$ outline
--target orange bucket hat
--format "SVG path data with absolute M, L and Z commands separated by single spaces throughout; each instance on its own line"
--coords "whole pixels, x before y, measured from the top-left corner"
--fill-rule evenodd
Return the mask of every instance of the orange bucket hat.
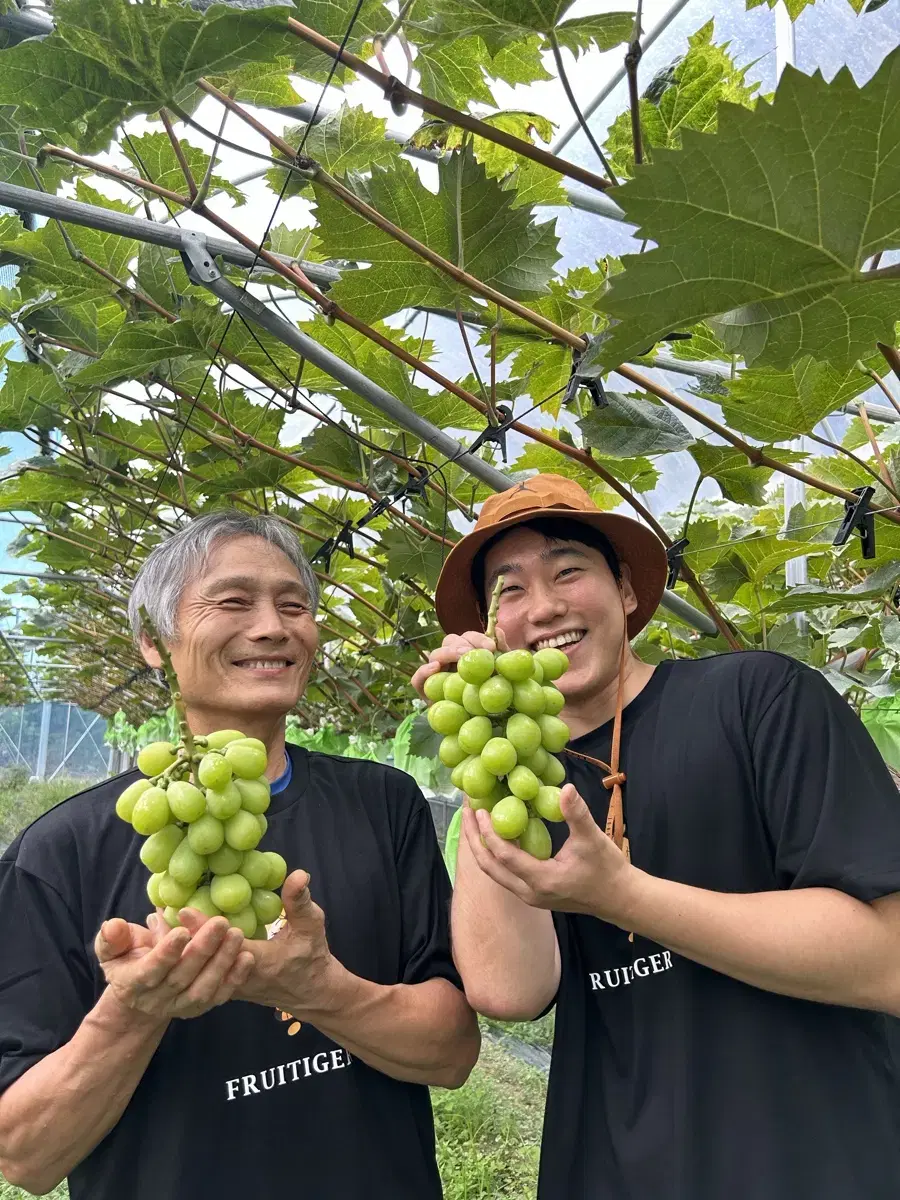
M 484 503 L 473 530 L 453 546 L 443 565 L 435 593 L 436 615 L 445 633 L 462 633 L 483 628 L 481 598 L 477 596 L 471 575 L 473 562 L 479 549 L 498 533 L 538 517 L 564 517 L 584 523 L 602 532 L 612 545 L 620 564 L 628 566 L 638 607 L 627 618 L 628 638 L 633 638 L 651 619 L 664 593 L 668 572 L 666 552 L 662 542 L 649 528 L 630 518 L 600 511 L 578 482 L 554 474 L 538 474 L 511 488 L 488 498 Z

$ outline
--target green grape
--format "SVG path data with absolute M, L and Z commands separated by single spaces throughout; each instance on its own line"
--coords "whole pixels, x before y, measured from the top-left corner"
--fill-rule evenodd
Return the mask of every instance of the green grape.
M 266 750 L 246 741 L 230 743 L 225 750 L 225 757 L 235 776 L 248 780 L 254 779 L 266 772 L 267 762 L 267 755 Z
M 536 752 L 541 744 L 541 729 L 535 720 L 525 714 L 517 713 L 510 717 L 506 724 L 506 736 L 516 750 L 518 756 L 527 756 Z
M 287 875 L 287 865 L 285 860 L 279 853 L 272 851 L 263 852 L 270 865 L 271 873 L 265 888 L 273 891 L 281 887 Z
M 182 907 L 194 909 L 211 918 L 221 915 L 220 911 L 213 902 L 211 896 L 211 890 L 208 884 L 197 888 Z
M 468 797 L 469 805 L 473 811 L 484 810 L 490 812 L 505 792 L 504 790 L 499 798 L 495 790 L 485 797 Z
M 513 685 L 513 706 L 519 712 L 535 718 L 542 714 L 545 708 L 545 700 L 542 686 L 532 679 Z
M 228 845 L 238 850 L 247 851 L 255 848 L 261 839 L 263 831 L 255 814 L 240 810 L 224 823 L 225 839 Z
M 484 746 L 491 738 L 492 732 L 491 722 L 487 716 L 473 716 L 462 725 L 457 736 L 460 748 L 468 754 L 479 754 Z
M 449 674 L 444 684 L 444 693 L 443 698 L 448 701 L 458 704 L 463 703 L 463 696 L 466 686 L 466 681 L 456 673 L 454 672 Z
M 450 735 L 443 738 L 439 747 L 438 756 L 443 765 L 451 769 L 463 761 L 467 756 L 466 752 L 460 746 L 458 735 Z
M 148 898 L 154 907 L 164 907 L 162 900 L 159 895 L 158 885 L 166 872 L 159 872 L 151 875 L 147 882 L 146 889 Z
M 539 789 L 536 797 L 533 801 L 533 807 L 540 817 L 547 821 L 554 822 L 559 822 L 564 820 L 560 804 L 561 789 L 557 786 L 547 785 L 542 785 Z
M 457 663 L 457 673 L 468 683 L 480 685 L 490 678 L 494 671 L 494 658 L 492 652 L 486 649 L 473 649 L 464 654 Z
M 551 682 L 563 675 L 569 666 L 569 659 L 562 650 L 552 647 L 547 647 L 535 653 L 535 659 L 542 669 L 544 681 Z
M 184 840 L 177 846 L 170 859 L 167 870 L 170 876 L 180 883 L 195 888 L 207 869 L 207 859 L 192 849 L 188 841 Z
M 519 841 L 520 848 L 536 859 L 544 861 L 552 857 L 552 841 L 548 830 L 543 821 L 536 817 L 530 817 L 527 826 L 520 836 Z
M 532 800 L 537 796 L 540 786 L 540 780 L 533 772 L 526 767 L 518 765 L 508 774 L 507 783 L 509 791 L 523 800 Z
M 252 906 L 259 921 L 267 925 L 278 919 L 282 911 L 282 899 L 273 891 L 262 888 L 254 888 L 252 895 Z
M 267 833 L 268 823 L 265 814 L 260 813 L 258 814 L 253 814 L 257 821 L 260 831 L 260 837 L 262 838 Z
M 444 698 L 444 685 L 449 676 L 448 672 L 441 671 L 428 677 L 425 681 L 423 688 L 424 693 L 428 701 L 435 702 Z
M 465 684 L 462 699 L 462 703 L 467 713 L 471 715 L 482 716 L 486 715 L 485 709 L 481 702 L 479 694 L 480 689 L 478 685 L 470 684 Z
M 235 913 L 229 914 L 229 922 L 232 927 L 239 928 L 246 938 L 252 938 L 255 936 L 258 926 L 257 916 L 252 906 L 248 906 Z
M 517 760 L 516 750 L 506 738 L 500 737 L 491 737 L 481 749 L 481 759 L 485 766 L 496 776 L 507 775 L 516 766 Z
M 174 781 L 168 786 L 167 795 L 171 811 L 177 819 L 186 823 L 192 823 L 202 816 L 206 810 L 206 798 L 203 792 L 191 783 L 184 781 Z
M 253 888 L 266 888 L 271 872 L 271 866 L 264 853 L 254 849 L 243 854 L 243 859 L 238 872 L 246 878 Z
M 467 766 L 479 756 L 476 755 L 469 755 L 451 771 L 451 782 L 454 787 L 463 790 L 463 778 L 464 772 Z
M 212 855 L 222 846 L 225 836 L 223 823 L 210 814 L 205 814 L 189 826 L 187 837 L 191 847 L 197 854 Z
M 544 672 L 540 662 L 533 658 L 532 671 L 533 671 L 532 678 L 540 684 L 544 684 Z
M 540 746 L 533 754 L 519 758 L 521 765 L 525 766 L 539 776 L 542 776 L 547 767 L 550 760 L 549 754 Z
M 482 684 L 479 690 L 479 698 L 487 714 L 500 714 L 510 707 L 513 696 L 513 685 L 501 676 L 495 676 Z
M 173 853 L 184 838 L 184 831 L 178 826 L 174 824 L 168 824 L 162 829 L 148 837 L 141 847 L 140 854 L 141 861 L 151 872 L 160 873 L 167 871 Z
M 545 701 L 545 706 L 544 711 L 547 715 L 554 716 L 558 716 L 565 704 L 565 697 L 555 686 L 547 685 L 543 685 L 543 690 Z
M 247 907 L 251 901 L 252 891 L 250 884 L 241 874 L 214 876 L 210 886 L 210 893 L 212 901 L 222 912 L 229 915 Z
M 202 785 L 207 788 L 222 789 L 231 781 L 233 773 L 231 765 L 222 754 L 215 752 L 204 755 L 199 764 L 197 771 L 197 777 Z
M 265 743 L 258 738 L 248 737 L 242 737 L 239 739 L 235 739 L 241 743 L 239 744 L 252 746 L 267 755 L 268 753 Z
M 496 670 L 499 674 L 514 684 L 530 679 L 533 671 L 533 658 L 531 652 L 525 649 L 517 649 L 502 653 L 497 656 L 495 664 Z
M 221 730 L 206 735 L 206 744 L 209 750 L 221 750 L 229 743 L 236 740 L 243 740 L 244 736 L 241 732 L 233 730 Z
M 180 925 L 179 910 L 178 906 L 167 906 L 164 911 L 164 918 L 170 927 L 174 928 Z
M 443 699 L 427 709 L 427 718 L 430 726 L 437 733 L 444 735 L 456 734 L 469 716 L 463 706 Z
M 241 798 L 241 805 L 246 811 L 256 814 L 265 813 L 270 806 L 271 798 L 270 785 L 268 780 L 264 778 L 248 780 L 236 778 L 233 782 Z
M 152 835 L 162 829 L 171 822 L 171 813 L 165 791 L 159 787 L 153 786 L 141 794 L 135 802 L 132 813 L 132 825 L 136 832 L 144 836 Z
M 529 817 L 526 805 L 520 798 L 512 795 L 507 795 L 496 804 L 491 813 L 491 821 L 495 832 L 505 840 L 514 840 L 521 836 L 528 824 Z
M 167 873 L 158 882 L 158 893 L 163 905 L 177 909 L 183 907 L 185 902 L 193 893 L 195 889 L 195 884 L 184 885 Z
M 570 733 L 568 726 L 557 717 L 542 715 L 537 720 L 541 733 L 542 744 L 544 748 L 552 753 L 557 753 L 563 750 L 569 739 Z
M 208 856 L 208 865 L 211 872 L 216 875 L 224 875 L 242 872 L 243 866 L 246 856 L 242 851 L 237 850 L 226 844 L 222 844 L 220 848 Z
M 475 757 L 464 769 L 463 776 L 462 791 L 471 798 L 484 799 L 490 796 L 496 785 L 497 779 L 483 763 L 479 757 Z
M 153 786 L 150 780 L 146 778 L 142 778 L 135 781 L 123 790 L 116 802 L 116 815 L 129 824 L 132 820 L 134 807 L 138 798 Z
M 540 772 L 542 781 L 545 785 L 556 786 L 560 786 L 565 782 L 566 776 L 565 765 L 552 754 L 548 756 L 548 764 L 544 771 Z
M 163 740 L 149 744 L 142 748 L 137 757 L 137 767 L 146 776 L 155 776 L 163 772 L 173 765 L 177 756 L 175 747 L 170 743 Z
M 206 801 L 207 811 L 219 820 L 227 820 L 242 808 L 242 794 L 231 780 L 225 784 L 223 789 L 219 790 L 208 787 L 206 795 Z
M 268 932 L 264 924 L 258 923 L 256 930 L 252 936 L 252 940 L 268 940 Z

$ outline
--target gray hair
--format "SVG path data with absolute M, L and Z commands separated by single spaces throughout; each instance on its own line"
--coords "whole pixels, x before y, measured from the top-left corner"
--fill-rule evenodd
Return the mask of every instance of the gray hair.
M 145 608 L 164 641 L 171 642 L 177 638 L 176 613 L 185 588 L 204 568 L 214 545 L 223 540 L 247 536 L 260 537 L 282 552 L 297 569 L 306 592 L 311 610 L 315 614 L 318 605 L 319 593 L 317 579 L 296 535 L 284 521 L 271 515 L 252 515 L 233 509 L 223 509 L 195 519 L 153 549 L 138 571 L 128 602 L 128 615 L 135 641 L 139 643 L 141 631 L 140 607 Z

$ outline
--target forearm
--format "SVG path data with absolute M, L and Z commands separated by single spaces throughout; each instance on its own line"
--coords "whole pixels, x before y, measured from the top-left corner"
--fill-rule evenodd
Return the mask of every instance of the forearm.
M 463 835 L 460 839 L 451 915 L 451 930 L 454 959 L 463 981 L 470 1004 L 483 1015 L 502 1020 L 528 1020 L 539 1014 L 551 1001 L 557 990 L 560 970 L 558 945 L 551 913 L 528 905 L 492 879 L 479 868 Z
M 464 1083 L 478 1057 L 481 1042 L 476 1020 L 463 995 L 447 980 L 433 979 L 420 984 L 381 985 L 354 975 L 332 959 L 329 980 L 321 993 L 328 998 L 315 1008 L 291 1007 L 289 996 L 284 1007 L 300 1020 L 305 1020 L 356 1057 L 393 1078 L 414 1083 L 452 1088 Z
M 39 1194 L 51 1189 L 94 1149 L 119 1120 L 166 1030 L 168 1022 L 122 1008 L 107 989 L 67 1044 L 38 1062 L 0 1096 L 0 1172 L 11 1182 Z
M 900 1013 L 897 936 L 877 908 L 828 887 L 745 894 L 720 893 L 684 885 L 638 872 L 626 908 L 617 923 L 705 966 L 762 989 L 811 1001 Z

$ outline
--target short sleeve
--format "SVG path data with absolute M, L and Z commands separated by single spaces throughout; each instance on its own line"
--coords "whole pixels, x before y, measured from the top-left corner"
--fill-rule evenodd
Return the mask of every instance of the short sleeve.
M 94 987 L 85 949 L 71 912 L 53 888 L 17 865 L 13 858 L 0 859 L 0 1042 L 0 1093 L 7 1088 L 40 1059 L 68 1043 L 94 1002 Z
M 397 873 L 401 892 L 402 928 L 402 961 L 400 965 L 400 981 L 407 984 L 417 984 L 433 978 L 445 978 L 462 990 L 462 982 L 453 962 L 450 941 L 450 908 L 452 889 L 428 806 L 420 791 L 415 788 L 415 800 L 397 852 Z
M 799 666 L 764 710 L 752 737 L 752 753 L 758 796 L 774 851 L 775 869 L 781 887 L 832 887 L 867 902 L 900 890 L 900 795 L 872 739 L 850 706 L 818 672 Z

